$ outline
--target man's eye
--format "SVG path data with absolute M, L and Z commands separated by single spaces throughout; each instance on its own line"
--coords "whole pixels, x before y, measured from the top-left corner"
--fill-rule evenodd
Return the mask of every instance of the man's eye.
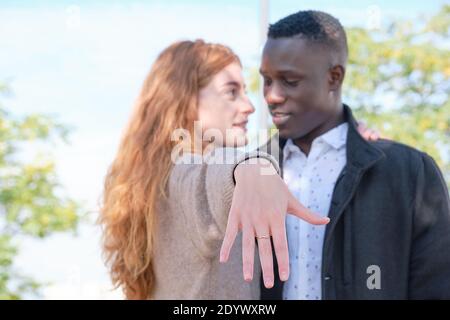
M 271 79 L 264 77 L 263 80 L 265 86 L 267 86 L 271 85 L 272 81 Z
M 297 86 L 299 82 L 299 80 L 290 80 L 284 79 L 284 81 L 283 79 L 284 83 L 290 86 Z

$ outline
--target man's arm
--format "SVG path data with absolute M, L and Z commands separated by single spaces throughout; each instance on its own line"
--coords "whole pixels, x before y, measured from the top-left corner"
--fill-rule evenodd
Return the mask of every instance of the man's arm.
M 450 205 L 449 194 L 444 180 L 442 174 L 433 159 L 424 153 L 422 157 L 422 162 L 417 171 L 416 194 L 414 206 L 413 234 L 410 264 L 409 287 L 409 299 L 450 299 Z

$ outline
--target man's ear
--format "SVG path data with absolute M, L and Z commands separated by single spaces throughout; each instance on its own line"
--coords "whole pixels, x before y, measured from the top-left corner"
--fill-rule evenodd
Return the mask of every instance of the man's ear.
M 329 70 L 329 80 L 330 90 L 332 91 L 336 91 L 340 89 L 342 85 L 345 75 L 345 67 L 341 65 L 333 65 Z

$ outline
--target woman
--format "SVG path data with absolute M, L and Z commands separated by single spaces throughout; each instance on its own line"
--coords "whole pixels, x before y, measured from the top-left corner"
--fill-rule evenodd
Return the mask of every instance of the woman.
M 247 158 L 256 157 L 265 159 L 266 166 L 269 161 L 274 172 L 279 168 L 274 158 L 262 152 L 251 154 L 236 154 L 232 148 L 247 144 L 246 127 L 249 115 L 255 111 L 246 95 L 241 64 L 238 57 L 227 47 L 198 40 L 178 42 L 170 46 L 162 52 L 154 64 L 144 83 L 133 114 L 123 137 L 116 157 L 106 177 L 103 204 L 99 221 L 103 227 L 103 249 L 115 285 L 123 288 L 127 299 L 259 299 L 259 281 L 244 282 L 241 275 L 243 263 L 253 269 L 253 255 L 244 254 L 245 264 L 239 247 L 243 242 L 239 236 L 226 264 L 219 263 L 219 253 L 227 223 L 227 216 L 232 202 L 234 187 L 233 179 L 246 179 L 235 173 L 235 169 L 251 171 L 244 163 Z M 282 179 L 276 176 L 272 194 L 288 190 L 281 187 Z M 327 224 L 326 219 L 311 216 L 304 220 L 318 224 Z M 184 138 L 182 142 L 174 141 L 181 127 Z M 230 152 L 234 158 L 232 162 L 220 163 Z M 255 278 L 259 278 L 261 267 L 257 263 L 254 270 Z M 190 138 L 199 135 L 206 136 L 208 141 L 200 141 Z M 254 244 L 255 235 L 251 235 L 249 242 Z M 197 126 L 195 121 L 200 121 L 201 127 Z

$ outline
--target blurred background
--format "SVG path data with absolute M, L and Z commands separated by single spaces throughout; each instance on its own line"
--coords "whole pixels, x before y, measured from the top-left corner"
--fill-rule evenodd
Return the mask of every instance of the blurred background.
M 450 185 L 450 43 L 449 39 L 450 5 L 448 1 L 433 0 L 425 1 L 383 1 L 349 0 L 342 2 L 319 0 L 312 1 L 264 0 L 108 1 L 12 1 L 0 0 L 0 299 L 122 299 L 121 291 L 113 289 L 100 253 L 100 229 L 95 225 L 105 173 L 115 154 L 121 134 L 144 79 L 158 53 L 175 40 L 199 38 L 228 45 L 242 58 L 249 90 L 258 113 L 250 118 L 249 133 L 252 138 L 258 129 L 272 126 L 260 93 L 259 60 L 267 24 L 299 10 L 313 9 L 325 11 L 337 17 L 346 28 L 349 41 L 350 57 L 344 89 L 344 99 L 368 125 L 390 138 L 395 139 L 427 152 L 436 159 Z

